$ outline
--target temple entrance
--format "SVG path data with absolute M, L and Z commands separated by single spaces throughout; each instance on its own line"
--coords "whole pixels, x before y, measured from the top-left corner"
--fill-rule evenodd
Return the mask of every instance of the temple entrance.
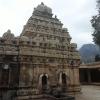
M 1 82 L 0 82 L 2 86 L 8 86 L 9 80 L 9 69 L 6 69 L 2 68 L 1 77 Z
M 47 77 L 48 76 L 44 75 L 42 77 L 42 89 L 43 91 L 47 90 Z
M 66 83 L 66 74 L 64 72 L 62 75 L 62 85 L 66 85 L 67 81 Z
M 67 88 L 67 78 L 65 73 L 62 73 L 62 91 L 65 92 Z
M 0 64 L 0 86 L 1 86 L 5 87 L 3 86 L 8 87 L 9 85 L 9 80 L 10 72 L 9 65 L 7 64 Z

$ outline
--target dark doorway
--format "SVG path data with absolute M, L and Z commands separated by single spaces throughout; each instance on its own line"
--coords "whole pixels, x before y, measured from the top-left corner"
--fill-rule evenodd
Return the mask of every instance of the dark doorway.
M 84 84 L 88 83 L 88 73 L 87 75 L 88 70 L 86 69 L 80 69 L 79 73 L 80 77 L 80 81 L 83 85 Z
M 42 89 L 44 92 L 47 88 L 47 77 L 48 76 L 44 75 L 42 77 Z
M 1 77 L 1 86 L 8 86 L 9 80 L 9 69 L 6 69 L 2 68 Z
M 65 85 L 66 85 L 67 81 L 66 83 L 66 74 L 63 73 L 62 76 L 62 84 Z
M 62 73 L 62 90 L 64 93 L 67 89 L 67 85 L 66 78 L 66 74 L 64 73 Z
M 99 69 L 91 69 L 91 81 L 94 82 L 100 82 L 100 76 L 99 78 L 100 74 L 100 73 Z

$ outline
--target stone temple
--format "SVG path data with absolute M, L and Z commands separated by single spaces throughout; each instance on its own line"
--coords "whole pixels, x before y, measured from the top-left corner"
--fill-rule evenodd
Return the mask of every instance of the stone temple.
M 47 100 L 45 96 L 49 95 L 48 100 L 58 100 L 58 99 L 52 97 L 56 97 L 60 95 L 60 94 L 65 95 L 72 95 L 73 93 L 80 92 L 79 73 L 80 57 L 78 52 L 76 48 L 77 48 L 77 44 L 73 43 L 71 43 L 71 38 L 67 29 L 68 28 L 63 28 L 63 24 L 61 22 L 57 17 L 57 16 L 53 17 L 52 9 L 42 3 L 36 7 L 33 12 L 31 17 L 28 20 L 26 24 L 23 29 L 22 33 L 17 37 L 15 37 L 13 33 L 9 30 L 8 31 L 4 33 L 2 37 L 0 37 L 0 100 Z M 44 95 L 45 99 L 42 99 Z M 60 100 L 64 100 L 65 99 L 60 99 Z M 73 99 L 68 99 L 71 100 Z

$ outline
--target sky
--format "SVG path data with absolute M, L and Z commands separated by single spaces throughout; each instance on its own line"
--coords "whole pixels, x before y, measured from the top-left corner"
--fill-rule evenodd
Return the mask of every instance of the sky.
M 52 11 L 54 15 L 57 15 L 57 18 L 64 24 L 63 27 L 68 28 L 68 30 L 72 38 L 72 40 L 71 42 L 77 43 L 79 49 L 83 44 L 92 43 L 93 43 L 92 35 L 91 35 L 93 32 L 93 27 L 92 29 L 90 21 L 92 17 L 93 16 L 97 14 L 96 10 L 96 0 L 0 0 L 0 37 L 2 36 L 4 32 L 5 32 L 9 29 L 16 35 L 14 36 L 19 36 L 21 34 L 23 27 L 26 23 L 30 16 L 31 16 L 34 9 L 34 7 L 35 7 L 42 2 L 49 7 L 52 8 Z

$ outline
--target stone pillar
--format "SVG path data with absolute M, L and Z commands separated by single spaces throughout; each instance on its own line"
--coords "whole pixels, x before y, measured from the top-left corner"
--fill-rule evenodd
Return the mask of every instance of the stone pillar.
M 89 69 L 88 68 L 87 73 L 88 83 L 91 83 L 91 73 Z

